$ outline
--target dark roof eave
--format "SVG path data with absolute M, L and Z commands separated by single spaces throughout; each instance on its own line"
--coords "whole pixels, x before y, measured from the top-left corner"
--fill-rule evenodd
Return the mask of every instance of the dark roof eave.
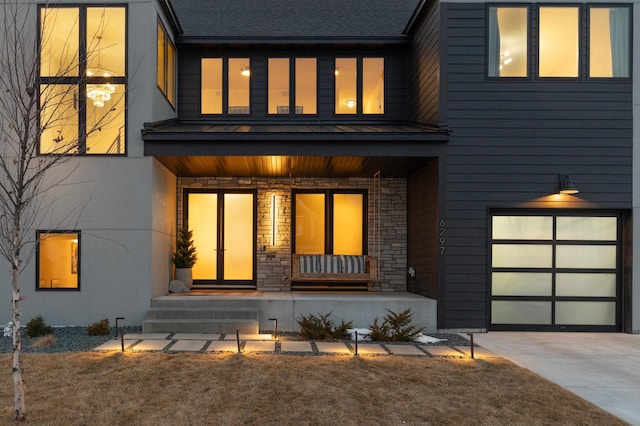
M 400 141 L 423 142 L 447 142 L 450 135 L 448 131 L 441 130 L 430 132 L 306 132 L 219 132 L 212 133 L 204 132 L 151 132 L 142 130 L 142 139 L 146 142 L 175 142 L 175 140 L 201 142 L 232 141 L 295 141 L 300 142 L 301 139 L 307 141 Z
M 182 44 L 208 44 L 243 45 L 250 44 L 254 45 L 275 44 L 295 45 L 296 44 L 315 44 L 348 45 L 359 44 L 363 45 L 370 44 L 389 44 L 393 45 L 404 44 L 410 44 L 411 38 L 406 35 L 383 37 L 376 36 L 368 37 L 345 37 L 323 36 L 313 37 L 305 36 L 294 37 L 292 36 L 282 36 L 226 37 L 202 36 L 187 36 L 183 35 L 178 37 L 177 43 Z
M 175 35 L 179 35 L 183 33 L 183 30 L 173 7 L 169 0 L 160 0 L 159 3 L 162 10 L 168 20 Z

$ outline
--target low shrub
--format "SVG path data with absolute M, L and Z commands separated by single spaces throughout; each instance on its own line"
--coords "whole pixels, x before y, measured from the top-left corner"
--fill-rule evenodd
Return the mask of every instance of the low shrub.
M 104 319 L 100 321 L 92 324 L 88 327 L 87 331 L 89 335 L 96 336 L 100 336 L 109 335 L 111 332 L 109 323 L 108 319 Z
M 342 320 L 340 326 L 335 326 L 334 321 L 329 318 L 333 312 L 330 313 L 316 316 L 311 313 L 309 316 L 301 315 L 301 318 L 296 320 L 296 321 L 300 327 L 300 334 L 304 339 L 313 340 L 338 340 L 350 338 L 347 330 L 351 327 L 352 321 L 346 323 Z
M 32 338 L 44 336 L 48 335 L 53 333 L 53 326 L 47 325 L 44 319 L 41 315 L 37 315 L 28 322 L 26 326 L 26 333 L 27 337 Z
M 383 341 L 410 342 L 415 341 L 416 337 L 422 332 L 423 328 L 418 328 L 411 324 L 412 318 L 412 313 L 410 308 L 398 313 L 387 309 L 387 314 L 381 324 L 378 324 L 378 318 L 374 318 L 374 324 L 370 326 L 369 339 L 375 341 Z

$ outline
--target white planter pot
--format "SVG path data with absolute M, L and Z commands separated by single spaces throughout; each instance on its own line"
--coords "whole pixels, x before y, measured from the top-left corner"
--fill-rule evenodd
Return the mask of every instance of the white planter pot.
M 192 269 L 190 268 L 176 268 L 175 271 L 175 279 L 178 280 L 182 281 L 188 289 L 192 288 L 193 281 L 192 276 Z

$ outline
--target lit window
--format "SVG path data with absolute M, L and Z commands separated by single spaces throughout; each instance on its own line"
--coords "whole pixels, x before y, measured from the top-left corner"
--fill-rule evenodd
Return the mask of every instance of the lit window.
M 289 88 L 289 75 L 290 70 L 288 58 L 268 58 L 268 114 L 289 114 L 290 95 Z
M 590 7 L 589 12 L 589 56 L 589 73 L 591 77 L 629 77 L 630 73 L 630 9 L 625 7 Z
M 249 114 L 250 88 L 250 78 L 251 74 L 249 58 L 201 58 L 201 114 L 221 114 L 224 112 L 223 107 L 227 105 L 228 114 Z M 225 93 L 223 82 L 223 67 L 227 67 L 227 92 Z
M 201 61 L 201 114 L 222 114 L 222 108 L 223 102 L 222 95 L 223 89 L 222 74 L 222 58 L 203 58 Z
M 362 110 L 363 114 L 384 114 L 384 58 L 363 58 L 363 101 Z
M 314 58 L 295 58 L 295 96 L 296 114 L 317 114 L 317 60 Z
M 540 7 L 539 12 L 539 77 L 579 77 L 579 7 Z
M 175 105 L 175 49 L 162 23 L 158 20 L 157 29 L 157 84 L 163 94 L 164 94 L 171 105 Z
M 268 114 L 316 114 L 317 110 L 317 66 L 315 58 L 296 58 L 292 61 L 288 58 L 268 58 Z M 295 101 L 295 109 L 291 104 L 292 99 L 290 91 L 291 86 L 294 90 L 293 97 Z M 293 85 L 290 75 L 294 76 Z M 293 72 L 290 70 L 293 64 Z
M 384 58 L 336 58 L 334 71 L 335 79 L 335 114 L 383 114 L 385 101 L 384 82 Z
M 38 265 L 37 290 L 79 290 L 80 286 L 79 278 L 80 274 L 80 233 L 76 231 L 39 231 L 37 237 L 38 241 L 37 260 Z
M 305 191 L 294 191 L 295 221 L 295 252 L 299 254 L 334 254 L 357 255 L 365 254 L 366 238 L 366 198 L 365 191 L 353 191 L 330 190 L 321 192 Z
M 336 58 L 335 75 L 335 114 L 357 114 L 357 58 Z
M 125 121 L 124 104 L 126 88 L 126 7 L 96 7 L 82 6 L 78 7 L 40 7 L 40 124 L 42 129 L 40 148 L 40 153 L 51 154 L 125 154 Z M 86 37 L 80 44 L 80 27 Z
M 489 7 L 488 60 L 488 77 L 527 77 L 528 61 L 527 41 L 528 33 L 528 7 Z
M 228 61 L 228 114 L 250 114 L 250 78 L 251 74 L 249 58 L 230 58 Z

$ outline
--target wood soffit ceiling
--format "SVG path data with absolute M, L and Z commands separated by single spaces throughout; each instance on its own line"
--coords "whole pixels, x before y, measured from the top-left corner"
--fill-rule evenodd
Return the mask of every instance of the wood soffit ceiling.
M 218 176 L 241 177 L 253 176 L 260 177 L 370 177 L 380 170 L 382 177 L 405 177 L 424 166 L 433 159 L 427 158 L 393 157 L 335 156 L 222 156 L 156 156 L 158 160 L 172 172 L 178 176 Z

